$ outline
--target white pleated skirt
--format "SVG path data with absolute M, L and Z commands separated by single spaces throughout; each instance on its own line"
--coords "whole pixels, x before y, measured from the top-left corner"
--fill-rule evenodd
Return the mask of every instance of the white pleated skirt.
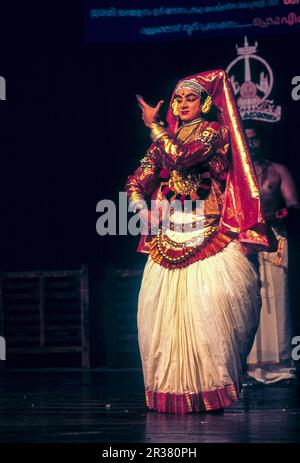
M 149 257 L 144 270 L 138 304 L 138 338 L 143 370 L 147 408 L 161 412 L 184 413 L 222 408 L 231 404 L 238 399 L 247 358 L 258 326 L 261 301 L 257 273 L 242 251 L 238 242 L 231 242 L 225 249 L 213 256 L 180 269 L 170 270 L 156 263 Z

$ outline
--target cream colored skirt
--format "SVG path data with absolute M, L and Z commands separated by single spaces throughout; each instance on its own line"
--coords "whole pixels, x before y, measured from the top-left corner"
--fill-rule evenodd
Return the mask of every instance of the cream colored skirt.
M 169 270 L 156 263 L 149 257 L 145 267 L 138 302 L 138 331 L 140 352 L 142 361 L 147 407 L 161 412 L 186 413 L 188 412 L 217 409 L 229 405 L 238 398 L 247 357 L 252 345 L 258 323 L 261 302 L 257 275 L 252 265 L 243 253 L 238 242 L 231 242 L 223 251 L 204 260 L 196 262 L 185 268 Z

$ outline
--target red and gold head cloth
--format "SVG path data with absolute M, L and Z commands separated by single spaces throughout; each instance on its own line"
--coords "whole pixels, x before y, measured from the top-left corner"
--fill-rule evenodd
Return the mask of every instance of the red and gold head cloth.
M 275 250 L 276 246 L 267 226 L 261 211 L 259 188 L 252 164 L 247 141 L 242 124 L 229 78 L 224 70 L 213 70 L 187 77 L 178 82 L 176 89 L 182 81 L 190 80 L 201 85 L 211 97 L 213 103 L 219 110 L 219 122 L 228 128 L 230 136 L 231 153 L 232 157 L 226 187 L 223 211 L 220 223 L 221 232 L 236 234 L 248 252 L 268 249 Z M 172 106 L 175 96 L 175 91 L 172 96 L 169 109 L 167 114 L 168 130 L 171 135 L 175 133 L 179 125 L 179 118 L 173 114 Z

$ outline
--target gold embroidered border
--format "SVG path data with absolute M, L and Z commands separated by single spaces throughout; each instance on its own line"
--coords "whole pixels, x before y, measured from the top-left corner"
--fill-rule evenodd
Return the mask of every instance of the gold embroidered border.
M 183 242 L 181 247 L 176 247 L 168 243 L 160 230 L 156 236 L 150 244 L 150 249 L 149 249 L 152 259 L 157 263 L 169 269 L 173 269 L 185 267 L 199 260 L 203 260 L 216 254 L 225 248 L 233 239 L 233 238 L 217 230 L 209 236 L 198 246 L 186 246 Z

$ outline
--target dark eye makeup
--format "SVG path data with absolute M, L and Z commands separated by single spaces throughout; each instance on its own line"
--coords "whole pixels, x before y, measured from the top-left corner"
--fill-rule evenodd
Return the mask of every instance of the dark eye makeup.
M 200 97 L 196 96 L 189 96 L 186 99 L 186 101 L 191 102 L 197 101 L 196 100 Z M 178 103 L 181 103 L 183 100 L 183 98 L 179 97 L 176 98 L 176 99 Z

